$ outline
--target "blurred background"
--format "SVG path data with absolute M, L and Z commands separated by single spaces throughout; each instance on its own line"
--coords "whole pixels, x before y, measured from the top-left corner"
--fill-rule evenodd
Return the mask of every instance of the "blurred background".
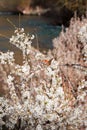
M 35 14 L 40 15 L 45 15 L 45 16 L 54 18 L 56 20 L 56 24 L 67 24 L 67 22 L 73 15 L 74 11 L 77 11 L 78 16 L 80 16 L 85 13 L 85 12 L 87 9 L 87 0 L 8 0 L 10 1 L 6 0 L 0 0 L 0 12 L 3 13 L 11 13 L 11 12 L 15 14 L 19 12 L 23 14 L 28 14 L 32 15 L 30 14 L 37 15 Z
M 15 26 L 19 27 L 19 23 L 21 28 L 22 27 L 25 28 L 25 32 L 32 34 L 32 33 L 36 35 L 37 35 L 39 47 L 42 50 L 52 49 L 53 48 L 52 41 L 55 37 L 59 36 L 60 30 L 61 32 L 61 27 L 62 25 L 67 26 L 69 26 L 69 22 L 72 17 L 73 17 L 75 11 L 80 18 L 83 14 L 86 16 L 87 4 L 87 0 L 0 0 L 0 34 L 2 34 L 9 38 L 10 37 L 11 37 L 14 31 L 14 28 L 8 23 L 7 18 L 12 21 Z M 19 50 L 13 46 L 9 44 L 9 40 L 3 37 L 0 37 L 0 50 L 3 51 L 11 50 L 14 51 L 19 52 Z M 35 39 L 32 45 L 37 48 L 37 39 Z M 19 20 L 19 13 L 21 14 L 20 19 L 20 23 Z

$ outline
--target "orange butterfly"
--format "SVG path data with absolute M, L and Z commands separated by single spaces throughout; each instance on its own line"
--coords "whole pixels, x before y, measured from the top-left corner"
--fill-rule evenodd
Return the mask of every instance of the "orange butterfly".
M 43 60 L 42 60 L 44 64 L 49 65 L 51 64 L 52 59 L 50 60 L 45 59 Z

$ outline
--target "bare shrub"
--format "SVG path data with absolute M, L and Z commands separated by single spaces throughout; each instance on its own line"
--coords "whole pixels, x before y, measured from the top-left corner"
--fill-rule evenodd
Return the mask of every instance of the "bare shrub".
M 87 115 L 87 82 L 84 78 L 86 71 L 84 69 L 86 64 L 82 56 L 81 46 L 78 46 L 78 41 L 75 33 L 77 25 L 74 27 L 74 24 L 71 24 L 70 29 L 66 33 L 62 32 L 62 33 L 58 40 L 54 40 L 55 47 L 51 55 L 51 52 L 47 55 L 42 54 L 41 52 L 35 49 L 31 46 L 34 35 L 30 36 L 29 34 L 25 34 L 24 29 L 16 28 L 14 35 L 10 39 L 10 43 L 16 46 L 22 51 L 23 63 L 20 65 L 15 62 L 14 53 L 9 51 L 5 53 L 1 52 L 0 53 L 0 91 L 3 95 L 0 95 L 0 129 L 2 130 L 7 129 L 14 130 L 30 130 L 34 129 L 39 130 L 46 130 L 51 129 L 58 130 L 56 129 L 65 130 L 81 130 L 82 127 L 87 128 L 87 121 L 86 123 Z M 78 82 L 79 79 L 79 83 L 78 88 L 76 85 Z M 77 57 L 73 56 L 73 50 L 76 56 Z M 81 74 L 78 69 L 80 66 Z M 75 23 L 80 23 L 79 21 Z M 60 42 L 58 46 L 58 41 Z M 74 29 L 74 33 L 72 30 Z M 74 67 L 76 68 L 74 71 Z M 71 56 L 72 53 L 72 58 Z M 82 71 L 81 69 L 82 66 Z
M 62 29 L 62 31 L 59 37 L 55 38 L 53 41 L 54 48 L 52 52 L 53 56 L 57 61 L 61 70 L 65 76 L 67 81 L 71 83 L 68 83 L 72 86 L 74 90 L 78 89 L 75 87 L 77 86 L 79 81 L 85 77 L 87 73 L 87 65 L 85 61 L 84 60 L 84 56 L 82 52 L 83 52 L 84 46 L 83 42 L 80 41 L 78 35 L 79 32 L 82 26 L 85 26 L 83 25 L 87 24 L 87 19 L 83 19 L 82 21 L 78 18 L 72 18 L 70 24 L 69 28 L 66 28 L 64 33 L 64 29 Z

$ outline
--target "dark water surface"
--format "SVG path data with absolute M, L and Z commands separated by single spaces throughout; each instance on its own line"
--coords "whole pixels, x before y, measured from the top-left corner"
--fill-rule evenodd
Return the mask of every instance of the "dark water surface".
M 53 47 L 52 43 L 52 39 L 58 36 L 61 30 L 61 27 L 59 26 L 55 26 L 52 24 L 53 20 L 48 18 L 45 18 L 41 16 L 27 16 L 21 15 L 20 20 L 20 27 L 23 27 L 24 28 L 26 33 L 34 34 L 36 35 L 37 33 L 39 48 L 42 50 L 52 49 Z M 7 21 L 7 18 L 11 20 L 15 26 L 19 27 L 19 16 L 17 15 L 0 15 L 0 34 L 4 35 L 9 38 L 11 37 L 14 31 L 14 27 Z M 0 51 L 8 51 L 6 50 L 17 51 L 15 52 L 20 51 L 17 48 L 11 45 L 10 45 L 9 41 L 10 40 L 2 37 L 0 37 Z M 35 41 L 37 41 L 35 38 L 32 44 L 35 47 L 37 47 L 37 42 Z

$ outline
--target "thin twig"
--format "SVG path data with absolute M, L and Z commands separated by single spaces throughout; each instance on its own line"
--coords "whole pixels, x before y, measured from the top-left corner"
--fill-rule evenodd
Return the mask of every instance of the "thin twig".
M 14 25 L 12 21 L 7 18 L 7 21 L 16 29 L 17 29 L 16 25 L 15 24 Z
M 8 37 L 2 34 L 0 34 L 1 37 L 5 37 L 3 38 L 10 39 Z
M 35 34 L 36 36 L 36 40 L 37 46 L 37 50 L 39 50 L 39 45 L 38 38 L 37 34 Z
M 19 14 L 19 29 L 20 27 L 20 12 Z

